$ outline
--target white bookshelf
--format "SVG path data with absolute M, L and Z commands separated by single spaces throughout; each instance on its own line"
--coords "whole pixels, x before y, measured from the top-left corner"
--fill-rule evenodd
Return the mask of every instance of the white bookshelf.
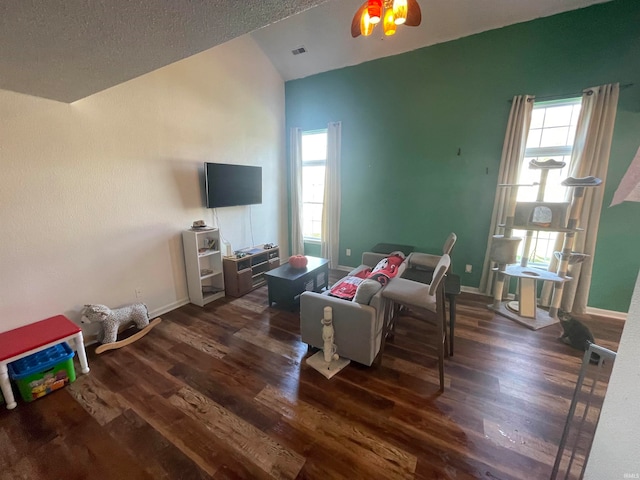
M 183 232 L 183 242 L 189 297 L 191 303 L 202 306 L 225 296 L 224 277 L 223 273 L 220 234 L 217 228 L 189 230 Z

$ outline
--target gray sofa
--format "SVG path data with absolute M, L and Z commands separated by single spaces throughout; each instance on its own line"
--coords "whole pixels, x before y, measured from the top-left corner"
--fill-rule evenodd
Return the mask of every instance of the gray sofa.
M 367 305 L 334 297 L 328 295 L 328 291 L 323 293 L 305 292 L 300 296 L 300 318 L 301 340 L 312 347 L 323 349 L 322 328 L 323 309 L 327 306 L 332 307 L 335 344 L 339 355 L 359 363 L 369 366 L 373 363 L 380 349 L 385 311 L 385 301 L 382 297 L 380 288 Z M 377 263 L 389 255 L 365 252 L 362 257 L 362 265 L 349 273 L 351 275 L 367 267 L 374 268 Z M 406 259 L 401 265 L 397 276 L 401 276 L 406 264 Z

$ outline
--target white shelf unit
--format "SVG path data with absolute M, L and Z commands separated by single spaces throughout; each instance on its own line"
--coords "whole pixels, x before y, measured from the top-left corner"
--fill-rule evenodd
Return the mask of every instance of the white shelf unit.
M 225 296 L 224 277 L 223 273 L 220 235 L 218 228 L 203 230 L 188 230 L 183 232 L 183 243 L 185 259 L 186 272 L 190 302 L 201 307 L 215 300 Z

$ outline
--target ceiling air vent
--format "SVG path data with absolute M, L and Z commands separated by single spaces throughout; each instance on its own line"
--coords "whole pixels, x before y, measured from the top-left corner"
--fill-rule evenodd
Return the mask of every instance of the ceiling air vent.
M 292 49 L 292 54 L 295 55 L 297 55 L 305 53 L 307 51 L 305 47 L 303 46 L 301 46 L 297 48 L 293 50 Z

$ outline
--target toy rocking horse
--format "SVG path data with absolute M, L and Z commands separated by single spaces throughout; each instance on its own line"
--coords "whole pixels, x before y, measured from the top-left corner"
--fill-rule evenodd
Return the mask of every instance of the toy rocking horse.
M 140 303 L 130 305 L 113 310 L 104 305 L 85 305 L 82 311 L 82 323 L 92 323 L 97 322 L 101 324 L 102 328 L 98 335 L 98 340 L 103 344 L 96 348 L 96 353 L 99 354 L 109 350 L 121 348 L 134 342 L 146 335 L 151 329 L 161 322 L 161 318 L 157 318 L 150 322 L 147 308 L 145 304 Z M 117 336 L 120 329 L 129 326 L 133 322 L 140 331 L 123 340 L 118 341 Z

